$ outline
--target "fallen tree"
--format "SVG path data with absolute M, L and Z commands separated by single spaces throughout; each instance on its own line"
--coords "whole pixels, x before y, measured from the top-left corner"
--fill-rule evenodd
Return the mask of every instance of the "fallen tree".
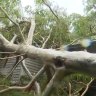
M 75 52 L 77 51 L 72 52 L 64 51 L 57 51 L 53 49 L 42 49 L 45 47 L 46 43 L 50 37 L 51 33 L 50 31 L 49 33 L 49 37 L 48 35 L 46 40 L 46 37 L 43 37 L 43 41 L 42 48 L 38 48 L 34 46 L 32 46 L 32 41 L 35 28 L 35 22 L 34 18 L 31 22 L 31 25 L 30 30 L 29 29 L 29 26 L 30 24 L 28 24 L 28 28 L 27 32 L 25 29 L 26 29 L 26 26 L 22 29 L 19 24 L 13 21 L 7 13 L 1 6 L 0 8 L 1 10 L 5 15 L 15 26 L 16 27 L 17 25 L 16 35 L 18 31 L 19 33 L 23 43 L 21 44 L 14 44 L 13 42 L 14 40 L 11 42 L 6 39 L 5 38 L 1 33 L 0 36 L 0 49 L 4 51 L 0 53 L 7 54 L 7 53 L 10 54 L 14 53 L 16 55 L 10 57 L 0 58 L 2 60 L 21 56 L 21 60 L 18 62 L 16 64 L 13 69 L 10 73 L 9 75 L 13 72 L 17 65 L 21 62 L 26 58 L 30 58 L 34 59 L 38 58 L 41 59 L 43 67 L 38 71 L 38 73 L 33 76 L 32 75 L 26 67 L 24 63 L 23 66 L 27 74 L 30 78 L 31 79 L 29 83 L 25 86 L 21 87 L 21 86 L 4 86 L 2 85 L 3 89 L 5 87 L 5 89 L 0 90 L 0 94 L 11 90 L 21 90 L 29 92 L 32 90 L 35 90 L 36 94 L 35 96 L 48 96 L 50 95 L 53 88 L 57 87 L 55 84 L 59 82 L 65 77 L 70 75 L 71 74 L 77 73 L 81 73 L 89 75 L 95 77 L 96 70 L 95 65 L 96 67 L 96 54 L 88 53 L 90 52 L 81 51 Z M 41 88 L 37 80 L 45 71 L 47 74 L 48 80 L 46 85 L 43 91 L 41 91 Z M 94 79 L 90 79 L 92 80 L 87 84 L 87 86 L 85 90 L 82 94 L 81 96 L 85 96 L 84 95 L 90 84 Z M 47 7 L 48 6 L 51 11 L 58 20 L 60 20 L 59 19 L 52 10 L 50 6 L 43 1 Z M 25 30 L 27 34 L 28 33 L 28 36 L 27 41 L 24 37 L 23 30 L 24 32 Z M 69 89 L 69 96 L 71 93 L 71 84 L 69 84 L 70 88 Z M 15 42 L 17 43 L 21 43 L 20 40 L 19 42 Z M 7 31 L 5 30 L 4 30 L 5 32 Z M 29 33 L 28 31 L 27 33 L 28 29 L 29 31 Z
M 93 54 L 85 51 L 81 51 L 75 52 L 77 51 L 72 52 L 64 51 L 58 51 L 51 49 L 44 49 L 35 47 L 30 45 L 24 44 L 18 44 L 20 45 L 14 44 L 10 42 L 6 39 L 4 38 L 2 34 L 0 34 L 0 49 L 2 49 L 6 52 L 14 52 L 16 54 L 22 55 L 27 58 L 27 57 L 30 58 L 35 58 L 33 59 L 39 58 L 44 62 L 43 65 L 43 66 L 39 72 L 35 75 L 29 83 L 29 84 L 24 87 L 9 87 L 6 89 L 0 91 L 0 93 L 11 90 L 16 89 L 30 91 L 34 83 L 41 74 L 45 71 L 46 67 L 52 68 L 54 70 L 54 74 L 47 85 L 46 86 L 45 90 L 38 95 L 42 96 L 49 96 L 50 93 L 52 88 L 55 86 L 54 83 L 55 82 L 56 82 L 64 78 L 64 77 L 77 72 L 82 73 L 93 76 L 94 78 L 96 75 L 96 54 Z M 2 59 L 1 57 L 0 59 Z

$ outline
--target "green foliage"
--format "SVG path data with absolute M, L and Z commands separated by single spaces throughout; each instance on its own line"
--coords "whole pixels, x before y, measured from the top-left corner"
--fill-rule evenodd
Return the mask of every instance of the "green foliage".
M 96 7 L 96 0 L 85 0 L 85 11 L 88 12 L 93 10 L 91 9 L 95 9 L 96 11 L 95 5 Z
M 20 33 L 18 28 L 19 27 L 15 25 L 11 25 L 9 26 L 3 27 L 0 29 L 0 33 L 1 33 L 9 40 L 11 40 L 15 33 L 16 34 L 18 35 L 18 38 L 17 38 L 19 42 L 22 42 Z M 19 25 L 22 31 L 23 29 L 24 27 L 24 29 L 23 33 L 26 38 L 27 35 L 30 27 L 30 23 L 26 21 L 22 21 L 18 23 L 20 24 Z
M 36 4 L 40 4 L 39 5 L 43 4 L 42 0 L 36 0 Z
M 90 29 L 90 21 L 87 19 L 90 19 L 83 16 L 80 17 L 76 19 L 78 20 L 74 20 L 73 24 L 74 28 L 74 32 L 80 37 L 81 36 L 87 37 L 90 36 L 90 32 L 91 34 Z
M 96 31 L 96 12 L 90 12 L 90 14 L 86 14 L 86 16 L 82 16 L 79 14 L 72 14 L 69 16 L 68 17 L 65 11 L 58 8 L 59 9 L 53 9 L 54 12 L 56 12 L 56 17 L 57 15 L 59 19 L 56 19 L 56 18 L 49 9 L 45 8 L 43 5 L 42 0 L 36 0 L 36 5 L 37 3 L 35 15 L 36 22 L 36 26 L 33 41 L 41 47 L 42 47 L 42 45 L 45 41 L 47 37 L 48 39 L 49 34 L 51 34 L 50 37 L 47 42 L 45 48 L 57 48 L 61 46 L 61 45 L 68 44 L 74 40 L 80 38 L 93 38 L 91 37 L 96 35 L 95 29 Z M 89 82 L 91 78 L 81 74 L 76 74 L 66 78 L 58 84 L 56 84 L 55 88 L 57 89 L 53 92 L 52 96 L 68 96 L 69 87 L 69 83 L 70 81 L 73 96 L 77 96 L 79 95 L 75 92 L 78 91 L 83 87 L 86 87 L 82 84 Z M 12 20 L 17 21 L 15 20 L 20 19 L 21 15 L 22 15 L 19 10 L 20 6 L 19 8 L 20 1 L 18 0 L 1 0 L 0 2 L 0 6 L 4 8 L 8 13 Z M 0 12 L 0 16 L 4 18 L 0 18 L 1 23 L 5 25 L 5 27 L 1 29 L 0 30 L 1 33 L 9 40 L 11 40 L 14 34 L 14 33 L 18 35 L 19 42 L 21 41 L 21 37 L 19 32 L 18 34 L 18 27 L 15 25 L 8 26 L 10 25 L 10 21 L 6 18 L 4 13 L 1 10 Z M 32 96 L 33 94 L 26 93 L 22 92 L 13 91 L 6 94 L 7 93 L 1 95 L 3 96 Z M 29 28 L 30 28 L 30 23 L 25 21 L 19 23 L 21 30 L 25 27 L 24 34 L 25 38 L 27 36 Z M 86 7 L 87 12 L 91 10 L 93 8 L 93 4 L 95 4 L 96 2 L 96 0 L 87 0 L 86 4 L 85 8 Z M 43 89 L 44 89 L 46 81 L 46 77 L 44 74 L 44 78 L 41 77 L 40 81 L 42 88 Z M 10 82 L 8 81 L 4 81 L 0 80 L 0 84 L 4 84 L 10 85 Z M 29 7 L 26 7 L 26 11 L 30 14 L 33 14 L 32 13 L 30 5 Z M 72 33 L 70 31 L 70 25 L 72 25 L 71 28 L 73 28 Z M 23 79 L 27 81 L 28 84 L 29 79 L 23 78 Z M 22 84 L 24 84 L 25 83 L 21 78 Z M 29 8 L 29 12 L 28 10 Z M 33 15 L 29 15 L 31 16 Z M 80 83 L 81 82 L 83 83 Z
M 50 47 L 54 48 L 59 47 L 63 44 L 70 41 L 69 37 L 68 24 L 68 20 L 66 14 L 63 14 L 63 11 L 61 14 L 57 13 L 56 15 L 58 16 L 59 20 L 57 20 L 53 14 L 48 10 L 46 9 L 47 10 L 41 9 L 37 9 L 36 14 L 36 28 L 35 33 L 37 33 L 37 34 L 34 38 L 35 40 L 38 44 L 39 45 L 41 46 L 42 44 L 42 40 L 43 42 L 42 37 L 45 38 L 47 38 L 50 33 L 51 33 L 50 39 L 48 41 L 46 45 L 46 48 L 50 48 Z
M 6 11 L 10 18 L 14 21 L 16 21 L 16 20 L 21 18 L 20 4 L 20 0 L 0 0 L 0 7 L 1 7 Z M 3 25 L 7 26 L 13 22 L 10 22 L 4 13 L 5 12 L 2 12 L 1 8 L 0 11 L 0 21 Z
M 55 89 L 52 94 L 52 96 L 69 96 L 69 91 L 71 88 L 71 95 L 74 96 L 80 96 L 80 95 L 79 91 L 83 88 L 86 88 L 86 85 L 89 81 L 90 83 L 90 77 L 83 74 L 81 74 L 77 73 L 79 74 L 74 74 L 65 78 L 61 81 L 59 83 L 55 84 Z
M 71 21 L 71 23 L 73 28 L 72 32 L 73 30 L 73 35 L 74 39 L 83 38 L 91 38 L 96 35 L 95 31 L 96 29 L 95 25 L 96 27 L 96 18 L 95 20 L 96 13 L 92 13 L 92 14 L 85 16 L 81 16 L 77 14 L 74 15 L 73 13 L 70 17 Z
M 10 80 L 8 79 L 5 80 L 4 78 L 6 77 L 0 74 L 0 85 L 10 85 Z M 0 88 L 1 90 L 1 86 Z

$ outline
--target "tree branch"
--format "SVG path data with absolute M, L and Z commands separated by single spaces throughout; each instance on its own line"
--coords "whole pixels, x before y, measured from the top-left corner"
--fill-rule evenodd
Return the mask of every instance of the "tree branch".
M 44 48 L 46 44 L 50 38 L 51 34 L 51 32 L 50 32 L 47 38 L 43 44 L 41 48 Z
M 10 56 L 11 57 L 0 58 L 0 60 L 9 59 L 15 58 L 18 57 L 26 55 L 24 54 L 19 54 L 21 55 Z
M 24 42 L 25 44 L 25 39 L 23 35 L 20 27 L 19 24 L 13 21 L 4 9 L 0 6 L 0 9 L 11 22 L 18 27 L 18 29 Z
M 22 66 L 25 72 L 30 78 L 31 79 L 33 79 L 33 77 L 29 70 L 28 69 L 25 64 L 25 60 L 22 61 Z M 35 91 L 37 95 L 38 96 L 39 96 L 40 93 L 41 95 L 41 89 L 39 84 L 36 80 L 34 83 L 35 87 Z M 20 57 L 23 59 L 25 57 Z
M 13 90 L 23 90 L 27 87 L 25 86 L 23 87 L 13 86 L 12 87 L 8 87 L 4 89 L 0 90 L 0 94 L 3 93 Z
M 32 88 L 34 83 L 39 76 L 44 72 L 45 68 L 45 66 L 43 66 L 40 70 L 32 79 L 26 86 L 22 87 L 15 86 L 11 87 L 6 86 L 8 87 L 7 88 L 0 90 L 0 93 L 2 93 L 13 90 L 20 90 L 31 91 Z M 42 96 L 40 94 L 40 92 L 39 93 L 38 96 Z M 40 91 L 40 88 L 39 90 L 37 91 Z M 39 87 L 39 86 L 38 85 L 38 87 Z
M 5 79 L 9 77 L 10 77 L 10 74 L 11 76 L 13 72 L 20 63 L 21 62 L 26 58 L 23 58 L 17 62 L 14 66 L 6 77 Z
M 35 20 L 34 19 L 36 18 L 32 18 L 31 20 L 31 24 L 30 29 L 29 31 L 27 40 L 27 44 L 31 45 L 32 43 L 34 30 L 35 30 Z
M 48 3 L 44 0 L 42 0 L 45 5 L 49 8 L 52 13 L 56 18 L 57 19 L 59 20 L 58 16 L 56 15 Z
M 90 82 L 87 84 L 86 88 L 82 94 L 80 95 L 83 96 L 84 96 L 88 89 L 90 85 L 93 81 L 95 79 L 91 78 Z
M 0 42 L 2 42 L 1 46 L 0 47 L 4 47 L 2 48 L 7 51 L 12 52 L 16 51 L 16 53 L 21 54 L 23 53 L 24 54 L 28 57 L 31 58 L 39 58 L 45 62 L 49 62 L 47 64 L 55 65 L 57 69 L 58 68 L 62 68 L 60 67 L 65 68 L 67 72 L 68 69 L 68 71 L 75 72 L 79 72 L 91 75 L 92 76 L 96 76 L 96 54 L 94 54 L 87 52 L 82 51 L 74 52 L 70 52 L 66 51 L 64 52 L 58 51 L 51 49 L 47 49 L 37 48 L 33 46 L 25 45 L 21 44 L 23 45 L 10 44 L 10 42 L 8 42 L 1 34 L 0 36 Z
M 54 82 L 57 76 L 57 71 L 53 76 L 49 83 L 47 85 L 41 96 L 49 96 L 52 91 L 52 90 L 54 87 Z
M 72 87 L 70 86 L 72 86 L 70 82 L 69 82 L 68 86 L 69 84 L 69 95 L 67 96 L 72 96 L 71 90 L 72 92 Z
M 14 36 L 10 42 L 10 43 L 14 43 L 17 37 L 17 35 L 15 33 Z
M 39 76 L 43 73 L 44 73 L 45 69 L 45 66 L 43 66 L 33 78 L 26 87 L 26 89 L 24 90 L 29 91 L 31 90 L 34 83 Z

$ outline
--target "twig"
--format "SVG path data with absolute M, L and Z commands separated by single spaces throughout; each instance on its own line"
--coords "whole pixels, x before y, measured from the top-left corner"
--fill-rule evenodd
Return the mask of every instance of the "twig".
M 76 89 L 74 93 L 72 94 L 75 96 L 79 96 L 76 94 L 80 94 L 80 92 L 82 89 L 82 87 L 77 90 Z
M 18 29 L 24 42 L 26 45 L 25 39 L 23 33 L 23 32 L 20 27 L 18 23 L 17 27 L 18 25 Z
M 0 60 L 10 59 L 22 56 L 26 55 L 25 54 L 21 54 L 19 55 L 13 56 L 2 58 L 0 58 Z
M 23 90 L 27 87 L 25 86 L 23 87 L 13 86 L 12 87 L 8 87 L 4 89 L 0 90 L 0 94 L 3 93 L 13 90 Z
M 83 38 L 84 37 L 79 37 L 81 38 L 78 38 L 74 40 L 69 44 L 68 45 L 74 44 L 75 43 L 79 40 Z
M 84 96 L 88 89 L 90 85 L 94 79 L 95 78 L 91 78 L 90 82 L 86 85 L 86 89 L 84 91 L 81 95 L 82 96 Z
M 74 83 L 81 84 L 85 86 L 87 85 L 83 82 L 78 82 L 74 80 L 73 79 Z
M 44 48 L 49 39 L 51 35 L 51 32 L 50 32 L 47 38 L 44 43 L 43 42 L 42 48 Z
M 0 52 L 0 54 L 13 54 L 17 52 L 15 51 L 13 52 Z

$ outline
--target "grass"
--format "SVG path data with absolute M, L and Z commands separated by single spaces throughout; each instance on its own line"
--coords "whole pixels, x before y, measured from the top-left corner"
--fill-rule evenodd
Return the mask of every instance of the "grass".
M 33 95 L 34 93 L 33 92 L 27 93 L 29 92 L 19 91 L 11 90 L 13 91 L 9 91 L 5 93 L 0 94 L 0 96 L 35 96 Z M 4 80 L 4 76 L 0 75 L 0 85 L 10 86 L 11 82 L 10 84 L 10 80 L 6 79 L 8 80 Z M 6 87 L 2 86 L 4 87 L 0 86 L 0 90 L 4 89 Z
M 7 93 L 0 94 L 0 96 L 35 96 L 31 93 L 24 92 L 16 91 L 11 91 L 9 92 L 5 92 Z
M 72 94 L 75 93 L 76 95 L 74 96 L 79 96 L 78 93 L 76 93 L 77 90 L 79 92 L 80 89 L 86 86 L 83 84 L 87 84 L 90 80 L 90 77 L 88 76 L 86 76 L 82 74 L 75 74 L 73 75 L 68 76 L 70 77 L 63 78 L 65 79 L 59 82 L 60 83 L 55 83 L 55 87 L 54 85 L 55 89 L 53 90 L 52 88 L 52 95 L 50 96 L 68 96 L 69 92 L 68 94 L 69 90 L 69 81 L 71 84 L 71 88 Z M 22 91 L 18 91 L 15 90 L 1 94 L 0 95 L 1 96 L 34 96 L 34 92 L 30 92 L 30 93 Z M 46 75 L 42 75 L 37 81 L 41 82 L 40 83 L 41 89 L 42 91 L 45 87 L 47 79 Z M 0 85 L 10 86 L 11 82 L 10 84 L 10 80 L 6 80 L 2 79 L 5 77 L 1 76 L 0 77 Z M 30 79 L 26 77 L 22 77 L 21 80 L 21 86 L 27 84 L 29 80 Z M 0 90 L 4 89 L 4 87 L 0 86 Z

